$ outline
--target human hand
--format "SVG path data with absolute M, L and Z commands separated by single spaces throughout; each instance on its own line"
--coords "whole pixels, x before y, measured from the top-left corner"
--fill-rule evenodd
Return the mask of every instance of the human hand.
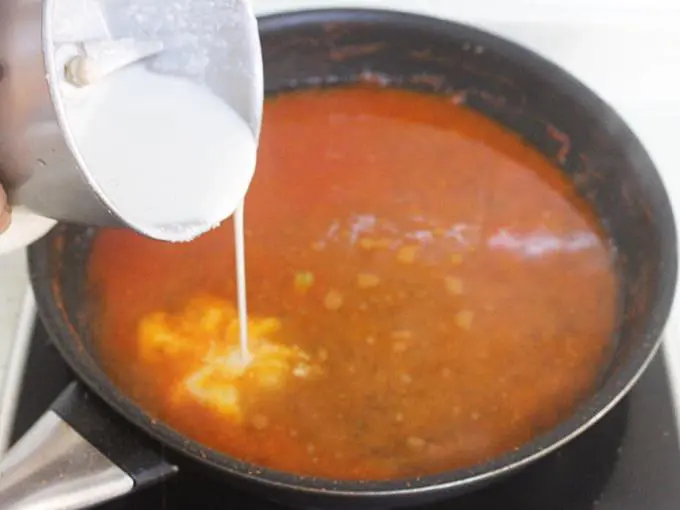
M 7 230 L 9 228 L 11 221 L 11 212 L 6 193 L 0 183 L 0 234 Z

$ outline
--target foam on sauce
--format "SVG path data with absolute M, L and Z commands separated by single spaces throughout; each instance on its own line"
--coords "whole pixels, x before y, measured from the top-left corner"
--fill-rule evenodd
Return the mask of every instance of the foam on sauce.
M 553 165 L 498 124 L 445 99 L 396 90 L 354 87 L 291 93 L 267 101 L 257 170 L 243 211 L 235 217 L 235 230 L 226 224 L 187 244 L 163 244 L 124 230 L 102 231 L 94 241 L 88 271 L 97 308 L 97 343 L 103 367 L 117 385 L 154 416 L 193 439 L 238 458 L 288 472 L 342 479 L 389 479 L 428 474 L 480 462 L 516 448 L 562 421 L 592 391 L 610 350 L 615 329 L 618 288 L 612 249 L 593 212 Z M 234 300 L 244 267 L 235 273 L 224 261 L 243 252 L 240 233 L 244 213 L 248 219 L 243 234 L 248 246 L 248 365 L 240 358 L 243 337 Z M 239 305 L 245 302 L 245 289 L 241 287 Z

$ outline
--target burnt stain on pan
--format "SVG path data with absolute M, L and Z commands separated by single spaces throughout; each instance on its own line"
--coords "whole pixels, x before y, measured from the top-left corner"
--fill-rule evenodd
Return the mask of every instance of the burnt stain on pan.
M 331 48 L 329 52 L 329 59 L 333 61 L 341 62 L 350 58 L 353 58 L 375 54 L 386 48 L 384 43 L 371 43 L 373 44 L 347 45 L 340 48 Z
M 564 165 L 571 149 L 571 142 L 568 135 L 551 124 L 547 125 L 547 134 L 559 144 L 559 148 L 556 153 L 555 159 L 562 165 Z
M 432 89 L 433 92 L 438 92 L 442 90 L 446 81 L 445 77 L 441 75 L 426 73 L 422 73 L 414 75 L 410 78 L 411 83 L 418 86 L 424 86 Z

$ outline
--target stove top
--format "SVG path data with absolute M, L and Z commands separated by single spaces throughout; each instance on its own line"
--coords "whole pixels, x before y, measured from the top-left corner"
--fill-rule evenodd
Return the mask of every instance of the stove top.
M 516 510 L 677 510 L 680 506 L 680 445 L 664 354 L 660 352 L 640 381 L 628 396 L 594 427 L 558 451 L 501 482 L 465 496 L 425 507 L 431 510 L 459 510 L 493 509 Z M 185 471 L 180 465 L 180 474 L 173 479 L 97 508 L 103 510 L 207 510 L 217 509 L 244 510 L 284 510 L 283 506 L 263 501 L 252 495 L 237 492 L 216 481 Z M 32 337 L 10 440 L 14 443 L 36 420 L 65 386 L 74 378 L 51 344 L 43 326 L 37 323 Z

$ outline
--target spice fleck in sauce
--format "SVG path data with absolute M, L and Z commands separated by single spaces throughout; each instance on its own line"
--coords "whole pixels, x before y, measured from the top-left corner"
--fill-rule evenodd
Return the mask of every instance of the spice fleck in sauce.
M 428 474 L 477 463 L 515 448 L 563 420 L 592 389 L 610 349 L 616 319 L 617 285 L 612 252 L 594 216 L 555 167 L 512 134 L 470 110 L 439 98 L 395 90 L 356 88 L 290 93 L 267 101 L 257 170 L 246 204 L 249 334 L 252 361 L 247 370 L 231 363 L 238 344 L 232 226 L 230 222 L 189 244 L 175 245 L 156 242 L 127 231 L 105 230 L 95 240 L 88 271 L 99 303 L 99 352 L 108 375 L 147 411 L 189 437 L 235 457 L 288 472 L 344 479 L 383 479 Z

